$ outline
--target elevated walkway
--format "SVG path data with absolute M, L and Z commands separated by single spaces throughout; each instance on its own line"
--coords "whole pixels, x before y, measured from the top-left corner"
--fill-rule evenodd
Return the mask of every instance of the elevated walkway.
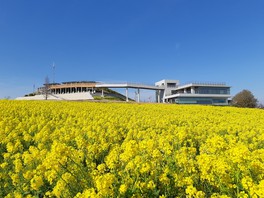
M 126 101 L 128 101 L 129 100 L 128 95 L 128 88 L 132 88 L 137 89 L 137 102 L 141 101 L 140 100 L 140 91 L 138 90 L 143 89 L 152 90 L 160 92 L 161 90 L 165 90 L 164 89 L 163 87 L 159 87 L 151 85 L 147 85 L 138 83 L 131 83 L 125 82 L 127 83 L 98 83 L 94 86 L 97 88 L 125 88 L 126 90 Z M 158 98 L 158 103 L 160 103 L 160 98 Z M 104 94 L 102 89 L 102 91 L 102 97 Z M 158 96 L 160 95 L 159 93 Z
M 95 85 L 95 87 L 100 88 L 131 88 L 140 89 L 157 90 L 164 90 L 164 88 L 154 86 L 150 85 L 147 85 L 135 83 L 129 83 L 125 82 L 127 83 L 99 83 Z

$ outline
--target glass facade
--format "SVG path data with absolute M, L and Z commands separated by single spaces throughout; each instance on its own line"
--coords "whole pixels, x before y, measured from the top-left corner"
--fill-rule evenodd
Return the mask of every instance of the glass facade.
M 230 93 L 230 88 L 228 87 L 194 87 L 194 93 L 197 94 L 225 94 L 229 95 Z M 172 90 L 172 94 L 190 93 L 191 93 L 191 89 L 189 86 L 188 88 L 176 90 Z
M 224 105 L 227 104 L 227 100 L 225 99 L 220 99 L 222 98 L 217 99 L 207 98 L 191 97 L 190 98 L 186 97 L 179 97 L 181 98 L 177 98 L 172 101 L 178 104 L 207 104 L 209 105 L 220 104 Z
M 195 87 L 195 93 L 198 94 L 230 94 L 230 88 L 228 87 Z
M 214 84 L 206 85 L 204 85 L 192 84 L 180 87 L 170 90 L 172 95 L 176 94 L 174 95 L 176 96 L 171 96 L 171 98 L 166 100 L 166 102 L 181 104 L 194 104 L 215 105 L 228 105 L 228 97 L 230 97 L 230 87 L 224 85 L 218 84 L 212 85 Z M 178 94 L 180 95 L 175 95 Z

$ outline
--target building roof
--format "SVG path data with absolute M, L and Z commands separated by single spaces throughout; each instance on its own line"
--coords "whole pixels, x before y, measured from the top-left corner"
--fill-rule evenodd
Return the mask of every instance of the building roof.
M 177 88 L 177 90 L 180 89 L 192 87 L 227 87 L 227 88 L 232 86 L 227 86 L 226 83 L 212 83 L 208 82 L 210 83 L 196 82 L 192 82 L 187 84 L 181 85 L 180 84 Z

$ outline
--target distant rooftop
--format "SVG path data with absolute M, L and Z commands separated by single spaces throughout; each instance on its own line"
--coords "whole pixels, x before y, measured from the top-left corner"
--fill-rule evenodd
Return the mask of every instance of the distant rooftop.
M 67 81 L 69 82 L 55 83 L 47 83 L 50 85 L 59 85 L 74 84 L 89 83 L 99 83 L 95 81 Z M 45 83 L 44 85 L 46 85 Z
M 82 83 L 98 83 L 95 81 L 69 81 L 67 82 L 62 82 L 62 84 L 69 84 Z

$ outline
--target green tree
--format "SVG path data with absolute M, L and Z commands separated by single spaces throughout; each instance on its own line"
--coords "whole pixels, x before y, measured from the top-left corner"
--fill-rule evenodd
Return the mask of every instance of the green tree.
M 233 106 L 242 107 L 253 108 L 257 107 L 257 102 L 258 102 L 257 100 L 251 92 L 252 91 L 246 90 L 244 90 L 240 92 L 235 95 L 232 100 L 232 104 Z

